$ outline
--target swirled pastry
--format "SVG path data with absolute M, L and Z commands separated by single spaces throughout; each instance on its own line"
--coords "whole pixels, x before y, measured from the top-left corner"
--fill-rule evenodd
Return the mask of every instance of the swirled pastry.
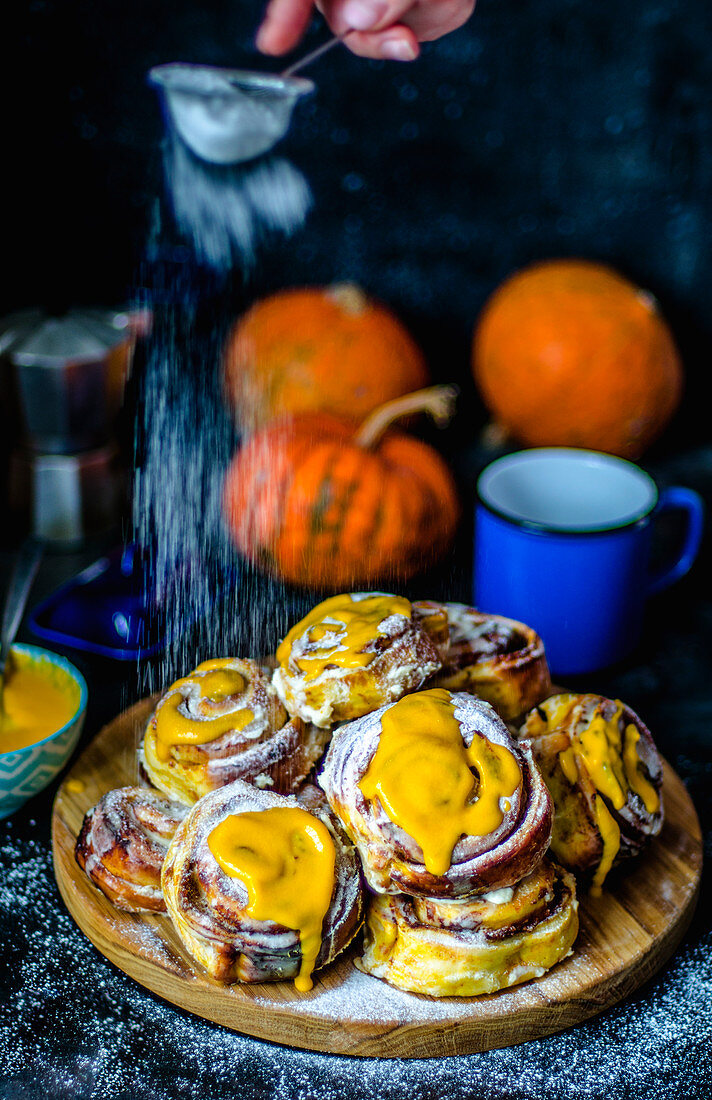
M 161 870 L 167 849 L 177 827 L 187 812 L 187 807 L 180 803 L 173 802 L 144 787 L 125 787 L 110 791 L 86 814 L 75 846 L 75 858 L 95 884 L 117 908 L 132 911 L 166 911 L 160 883 Z
M 362 887 L 358 859 L 318 790 L 308 785 L 299 796 L 281 796 L 238 781 L 205 796 L 191 810 L 177 830 L 163 866 L 162 885 L 169 915 L 186 949 L 214 977 L 223 982 L 294 979 L 299 990 L 311 989 L 313 970 L 327 965 L 346 947 L 361 925 Z
M 151 783 L 169 796 L 191 804 L 208 792 L 239 779 L 286 793 L 298 788 L 323 752 L 329 734 L 297 718 L 290 719 L 271 687 L 269 671 L 251 660 L 235 658 L 207 660 L 187 676 L 173 684 L 160 700 L 148 724 L 139 754 L 142 768 Z
M 443 666 L 430 683 L 456 691 L 468 691 L 491 703 L 503 719 L 509 722 L 525 713 L 553 691 L 542 640 L 534 630 L 522 623 L 501 616 L 484 614 L 471 607 L 458 603 L 437 604 L 430 600 L 414 603 L 415 612 L 421 617 L 426 628 L 439 632 L 442 612 L 446 611 L 449 628 L 448 647 L 443 653 Z
M 277 650 L 278 665 L 272 681 L 288 712 L 321 727 L 356 718 L 419 688 L 440 666 L 438 655 L 419 618 L 414 615 L 411 603 L 405 598 L 379 593 L 355 593 L 335 596 L 321 603 L 291 629 Z
M 566 867 L 577 872 L 592 871 L 592 893 L 598 893 L 611 867 L 623 858 L 635 855 L 663 827 L 662 764 L 650 733 L 639 717 L 622 702 L 591 694 L 561 694 L 550 697 L 529 713 L 520 731 L 520 736 L 528 739 L 556 806 L 551 846 L 553 854 Z
M 450 649 L 450 625 L 448 617 L 448 605 L 427 600 L 413 602 L 413 616 L 420 621 L 434 646 L 441 664 L 444 668 L 447 661 Z
M 570 953 L 579 928 L 574 876 L 546 859 L 534 871 L 511 887 L 465 901 L 440 901 L 418 897 L 380 895 L 371 899 L 367 912 L 364 956 L 357 965 L 366 972 L 406 991 L 438 997 L 488 994 L 539 977 Z
M 527 745 L 516 743 L 492 706 L 469 695 L 438 688 L 415 693 L 336 729 L 318 779 L 333 809 L 359 851 L 369 885 L 378 893 L 406 893 L 434 898 L 465 898 L 512 885 L 535 868 L 548 847 L 552 824 L 552 802 Z

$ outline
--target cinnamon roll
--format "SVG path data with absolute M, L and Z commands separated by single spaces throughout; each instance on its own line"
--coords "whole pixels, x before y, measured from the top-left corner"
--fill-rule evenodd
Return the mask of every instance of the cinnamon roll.
M 440 901 L 418 897 L 379 895 L 370 901 L 367 913 L 364 956 L 356 964 L 363 970 L 403 990 L 435 997 L 485 995 L 541 976 L 570 953 L 578 931 L 578 906 L 573 875 L 545 859 L 537 868 L 515 885 L 466 901 Z
M 95 884 L 117 908 L 132 911 L 166 911 L 160 881 L 161 870 L 167 849 L 176 829 L 187 812 L 187 807 L 180 803 L 173 802 L 148 789 L 141 787 L 126 787 L 110 791 L 86 814 L 75 847 L 75 859 Z
M 161 698 L 147 726 L 139 755 L 142 770 L 154 786 L 173 798 L 191 804 L 208 792 L 238 779 L 286 793 L 298 788 L 323 752 L 329 733 L 295 717 L 290 719 L 271 686 L 269 670 L 248 659 L 226 658 L 205 661 L 187 676 L 173 684 Z
M 413 602 L 413 616 L 420 621 L 434 646 L 442 667 L 446 664 L 450 648 L 450 625 L 448 617 L 447 604 L 426 600 L 421 600 Z
M 321 727 L 356 718 L 419 688 L 441 666 L 438 654 L 419 618 L 414 615 L 411 603 L 405 598 L 379 593 L 354 593 L 335 596 L 321 603 L 291 629 L 277 650 L 278 665 L 273 678 L 274 687 L 289 713 Z
M 437 630 L 440 610 L 446 611 L 449 627 L 448 646 L 443 655 L 443 666 L 430 683 L 456 691 L 470 692 L 492 704 L 503 719 L 509 722 L 524 714 L 553 691 L 542 640 L 533 629 L 522 623 L 497 615 L 484 614 L 471 607 L 458 603 L 436 604 L 430 601 L 414 603 L 414 609 L 423 619 L 426 630 L 431 622 Z
M 358 859 L 318 790 L 308 785 L 298 797 L 279 795 L 238 781 L 205 796 L 192 808 L 177 830 L 163 866 L 162 885 L 167 908 L 179 936 L 188 951 L 215 978 L 226 983 L 294 979 L 298 991 L 311 989 L 313 971 L 328 964 L 346 947 L 361 926 L 362 888 Z
M 550 697 L 529 713 L 518 735 L 528 741 L 555 803 L 555 814 L 551 846 L 553 854 L 566 867 L 576 872 L 592 871 L 592 893 L 599 893 L 609 870 L 622 859 L 637 854 L 650 838 L 658 834 L 663 824 L 662 785 L 662 764 L 650 732 L 634 711 L 620 701 L 591 694 L 561 694 Z
M 415 693 L 336 729 L 318 780 L 360 854 L 368 883 L 376 892 L 392 894 L 401 892 L 433 898 L 467 898 L 512 885 L 535 868 L 548 847 L 552 824 L 552 802 L 527 745 L 518 745 L 490 704 L 468 695 L 437 688 Z

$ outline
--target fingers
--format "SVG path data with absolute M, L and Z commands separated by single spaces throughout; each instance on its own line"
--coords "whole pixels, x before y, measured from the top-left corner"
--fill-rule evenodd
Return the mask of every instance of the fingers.
M 300 42 L 308 26 L 314 7 L 313 0 L 270 0 L 257 35 L 256 45 L 261 52 L 273 55 L 280 55 L 290 51 Z
M 415 0 L 408 14 L 407 23 L 411 26 L 419 41 L 432 41 L 463 25 L 471 16 L 475 7 L 475 0 Z
M 419 54 L 418 38 L 412 29 L 401 21 L 413 6 L 413 0 L 321 0 L 319 6 L 334 32 L 341 35 L 349 31 L 344 43 L 354 54 L 363 57 L 405 61 L 414 60 Z
M 348 30 L 370 33 L 384 30 L 400 23 L 406 13 L 413 5 L 414 0 L 322 0 L 319 6 L 335 33 L 342 34 Z
M 363 57 L 397 60 L 413 60 L 419 55 L 419 42 L 434 39 L 462 25 L 472 13 L 476 0 L 270 0 L 257 37 L 257 47 L 264 53 L 279 55 L 290 51 L 300 42 L 306 30 L 315 5 L 321 10 L 334 33 L 342 35 L 350 31 L 344 43 L 353 53 Z
M 401 61 L 412 61 L 418 57 L 420 50 L 417 38 L 411 28 L 401 24 L 380 32 L 351 32 L 345 40 L 344 44 L 356 55 L 367 58 Z
M 472 15 L 476 0 L 322 0 L 319 4 L 337 33 L 342 33 L 349 26 L 359 31 L 369 33 L 395 29 L 405 25 L 413 31 L 416 42 L 436 39 L 464 24 Z

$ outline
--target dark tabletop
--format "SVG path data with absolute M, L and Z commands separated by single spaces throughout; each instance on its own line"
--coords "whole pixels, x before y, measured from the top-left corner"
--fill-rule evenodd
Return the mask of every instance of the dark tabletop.
M 52 797 L 61 778 L 0 826 L 0 1058 L 2 1099 L 34 1097 L 273 1097 L 279 1100 L 311 1096 L 360 1098 L 418 1096 L 498 1098 L 601 1097 L 709 1097 L 712 1078 L 712 924 L 709 881 L 704 875 L 701 899 L 690 930 L 672 960 L 638 992 L 604 1014 L 568 1032 L 501 1051 L 432 1061 L 396 1062 L 325 1056 L 283 1048 L 221 1029 L 163 1003 L 107 962 L 77 929 L 61 901 L 52 874 L 49 830 Z M 598 673 L 577 686 L 624 699 L 645 718 L 663 752 L 685 781 L 701 820 L 708 853 L 712 836 L 712 667 L 712 593 L 710 587 L 708 535 L 704 553 L 685 580 L 650 604 L 643 643 L 626 665 Z M 140 676 L 136 666 L 66 651 L 89 680 L 89 710 L 78 753 L 101 726 L 140 694 Z M 712 508 L 712 449 L 697 448 L 671 455 L 648 467 L 660 484 L 685 484 L 699 490 Z M 100 552 L 99 545 L 73 554 L 48 554 L 32 595 L 36 601 Z M 11 557 L 6 549 L 2 561 L 4 576 Z

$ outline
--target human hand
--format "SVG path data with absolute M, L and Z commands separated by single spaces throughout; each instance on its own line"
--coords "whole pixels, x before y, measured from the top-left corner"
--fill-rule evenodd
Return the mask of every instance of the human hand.
M 270 0 L 257 36 L 257 46 L 262 52 L 275 55 L 286 53 L 297 45 L 305 33 L 315 6 L 322 12 L 333 32 L 340 35 L 350 31 L 344 43 L 354 54 L 364 57 L 407 61 L 415 59 L 419 53 L 419 42 L 436 39 L 464 24 L 474 10 L 475 0 Z

